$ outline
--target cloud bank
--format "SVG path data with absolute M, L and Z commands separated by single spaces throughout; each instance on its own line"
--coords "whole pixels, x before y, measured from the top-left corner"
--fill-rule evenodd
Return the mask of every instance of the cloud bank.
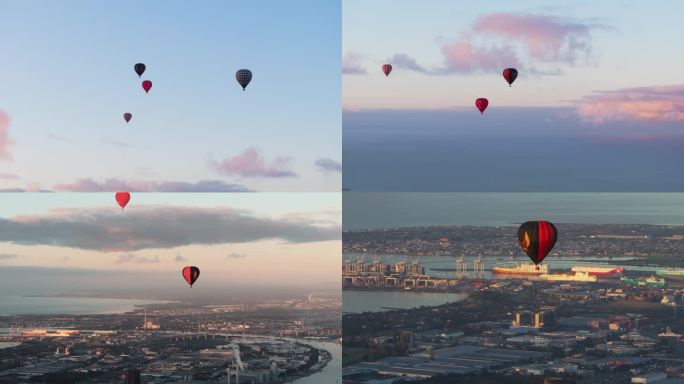
M 229 184 L 216 180 L 205 180 L 194 183 L 177 181 L 165 181 L 161 182 L 153 181 L 143 181 L 139 180 L 127 181 L 119 179 L 107 179 L 102 182 L 97 181 L 91 178 L 83 178 L 69 184 L 58 184 L 53 187 L 56 191 L 79 192 L 113 192 L 118 191 L 141 192 L 250 192 L 251 190 L 244 186 L 239 184 Z
M 158 255 L 153 256 L 155 257 L 140 256 L 133 254 L 121 254 L 114 264 L 126 264 L 130 263 L 141 264 L 150 264 L 161 263 Z
M 578 114 L 584 122 L 596 124 L 615 121 L 627 121 L 631 120 L 656 122 L 677 121 L 684 121 L 684 84 L 665 86 L 650 86 L 622 89 L 610 91 L 598 91 L 580 100 L 577 109 Z
M 294 220 L 290 218 L 275 219 L 256 216 L 248 212 L 224 208 L 199 208 L 160 206 L 140 206 L 122 212 L 116 208 L 78 209 L 64 209 L 54 210 L 47 214 L 0 219 L 0 241 L 26 245 L 44 245 L 68 247 L 105 252 L 130 252 L 144 249 L 161 248 L 165 249 L 191 245 L 211 245 L 231 243 L 242 243 L 273 239 L 294 243 L 305 243 L 341 239 L 340 225 L 319 225 L 307 219 Z

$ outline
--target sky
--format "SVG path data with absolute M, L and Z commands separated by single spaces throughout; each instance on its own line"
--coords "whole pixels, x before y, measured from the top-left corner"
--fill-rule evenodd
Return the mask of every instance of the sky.
M 612 0 L 599 2 L 492 1 L 469 4 L 443 0 L 414 1 L 374 1 L 346 0 L 343 4 L 343 113 L 344 188 L 366 191 L 683 191 L 681 167 L 675 167 L 684 161 L 682 125 L 684 121 L 684 80 L 681 69 L 684 55 L 677 47 L 683 31 L 679 16 L 684 10 L 684 3 L 677 1 L 636 2 Z M 502 69 L 515 66 L 520 74 L 511 87 L 503 80 Z M 490 105 L 481 117 L 474 105 L 475 98 L 486 97 Z M 384 62 L 394 65 L 390 77 L 385 77 L 380 68 Z
M 242 194 L 208 193 L 204 194 L 158 193 L 134 194 L 123 212 L 109 193 L 37 194 L 8 193 L 0 195 L 0 204 L 5 207 L 0 217 L 0 268 L 21 267 L 60 269 L 70 276 L 74 270 L 118 272 L 123 281 L 136 279 L 139 273 L 151 272 L 166 276 L 177 272 L 178 283 L 184 284 L 180 272 L 185 265 L 195 265 L 201 269 L 200 281 L 222 283 L 268 286 L 336 285 L 339 281 L 339 269 L 341 246 L 341 193 L 272 193 Z
M 207 192 L 230 191 L 339 191 L 341 182 L 340 40 L 341 6 L 336 1 L 295 0 L 284 3 L 264 1 L 208 1 L 199 6 L 180 0 L 124 1 L 117 2 L 77 0 L 59 4 L 8 0 L 0 5 L 0 133 L 0 190 L 102 191 L 190 191 Z M 243 67 L 252 70 L 254 77 L 244 93 L 235 80 L 235 72 Z M 136 75 L 132 67 L 140 61 L 148 67 L 141 79 Z M 142 79 L 154 82 L 148 95 L 141 86 Z M 134 115 L 127 125 L 122 117 L 127 111 Z

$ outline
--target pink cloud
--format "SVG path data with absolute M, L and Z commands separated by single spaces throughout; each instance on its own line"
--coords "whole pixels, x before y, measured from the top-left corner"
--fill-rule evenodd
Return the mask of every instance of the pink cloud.
M 402 53 L 395 54 L 389 61 L 396 67 L 433 75 L 447 75 L 453 73 L 463 73 L 500 71 L 507 67 L 515 67 L 529 73 L 544 75 L 558 75 L 562 70 L 553 64 L 574 65 L 588 60 L 590 55 L 591 29 L 603 27 L 596 24 L 583 23 L 546 15 L 496 13 L 479 16 L 470 29 L 464 32 L 454 40 L 442 45 L 441 52 L 444 58 L 444 67 L 427 68 L 419 64 L 414 58 Z M 544 68 L 527 62 L 546 63 Z
M 485 35 L 492 35 L 520 41 L 524 45 L 529 56 L 537 60 L 549 62 L 573 64 L 581 60 L 585 60 L 589 57 L 590 30 L 600 26 L 561 19 L 557 17 L 545 15 L 496 13 L 481 15 L 473 25 L 473 32 Z
M 483 47 L 474 45 L 470 37 L 464 36 L 453 42 L 442 45 L 442 53 L 445 59 L 446 72 L 457 72 L 462 73 L 480 71 L 498 71 L 508 67 L 523 67 L 513 48 L 509 46 L 499 46 Z
M 211 180 L 200 181 L 195 183 L 187 182 L 161 181 L 163 182 L 151 181 L 143 181 L 139 180 L 127 181 L 119 179 L 107 179 L 102 182 L 97 181 L 91 178 L 83 178 L 69 184 L 60 184 L 53 187 L 56 191 L 81 192 L 112 192 L 119 191 L 142 192 L 249 192 L 250 190 L 243 185 L 235 184 L 228 184 L 221 181 Z
M 684 84 L 678 85 L 629 88 L 611 91 L 597 92 L 580 100 L 577 108 L 577 112 L 583 121 L 598 124 L 606 122 L 634 120 L 647 121 L 684 121 Z
M 243 177 L 266 177 L 275 178 L 296 176 L 297 174 L 287 168 L 290 159 L 286 157 L 277 157 L 269 164 L 267 164 L 260 152 L 256 147 L 250 147 L 243 152 L 231 158 L 227 158 L 221 162 L 212 161 L 211 166 L 218 172 L 225 175 L 237 175 Z
M 10 120 L 8 114 L 0 110 L 0 160 L 11 160 L 12 158 L 9 152 L 9 147 L 11 146 L 12 142 L 8 135 L 9 127 Z

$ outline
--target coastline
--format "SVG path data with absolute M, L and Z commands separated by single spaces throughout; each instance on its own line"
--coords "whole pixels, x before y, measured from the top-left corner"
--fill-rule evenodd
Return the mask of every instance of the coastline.
M 13 316 L 46 316 L 63 315 L 76 316 L 125 314 L 132 313 L 144 306 L 153 305 L 163 305 L 173 303 L 172 301 L 165 301 L 149 299 L 140 299 L 105 297 L 94 297 L 67 295 L 9 295 L 0 297 L 5 303 L 4 310 L 0 312 L 0 317 Z M 25 300 L 39 301 L 27 307 Z

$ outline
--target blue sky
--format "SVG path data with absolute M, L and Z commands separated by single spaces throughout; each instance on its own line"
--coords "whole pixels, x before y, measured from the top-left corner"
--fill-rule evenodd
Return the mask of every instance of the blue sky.
M 676 0 L 641 2 L 611 0 L 598 2 L 494 1 L 467 3 L 442 0 L 410 1 L 379 1 L 345 0 L 343 8 L 343 126 L 344 188 L 362 191 L 682 191 L 684 175 L 678 165 L 683 163 L 684 83 L 681 68 L 684 59 L 679 40 L 684 31 L 680 16 L 684 11 L 684 3 Z M 501 74 L 505 67 L 517 67 L 520 75 L 510 88 Z M 474 104 L 477 97 L 489 98 L 489 107 L 481 117 Z M 391 63 L 395 69 L 386 78 L 380 68 L 383 63 Z
M 0 14 L 0 43 L 4 55 L 0 67 L 0 128 L 6 139 L 0 135 L 0 188 L 81 190 L 109 189 L 129 184 L 142 190 L 169 190 L 158 183 L 173 182 L 195 183 L 211 179 L 214 190 L 245 189 L 264 191 L 337 191 L 340 186 L 340 172 L 335 170 L 341 160 L 340 93 L 340 3 L 293 0 L 286 2 L 254 1 L 206 1 L 200 5 L 182 1 L 72 1 L 59 3 L 30 1 L 3 1 Z M 245 92 L 241 90 L 234 78 L 236 69 L 250 68 L 255 76 Z M 134 63 L 144 62 L 148 69 L 140 80 L 133 70 Z M 146 95 L 139 84 L 145 79 L 153 81 L 153 89 Z M 131 124 L 123 123 L 123 112 L 133 113 Z M 87 189 L 81 179 L 92 179 Z

